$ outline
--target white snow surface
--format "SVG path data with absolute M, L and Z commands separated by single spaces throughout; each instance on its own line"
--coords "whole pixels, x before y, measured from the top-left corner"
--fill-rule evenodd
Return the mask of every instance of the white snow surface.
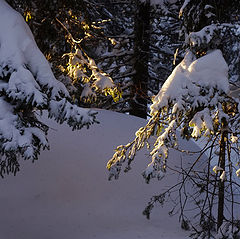
M 126 115 L 108 111 L 100 110 L 98 116 L 100 124 L 91 126 L 89 130 L 85 129 L 78 131 L 73 131 L 65 125 L 58 125 L 54 122 L 48 120 L 51 126 L 49 137 L 51 147 L 50 151 L 44 151 L 37 162 L 33 164 L 29 161 L 21 162 L 22 167 L 20 172 L 15 177 L 11 175 L 0 180 L 0 209 L 1 213 L 0 220 L 0 239 L 7 239 L 86 239 L 158 239 L 187 239 L 189 233 L 180 229 L 177 214 L 171 217 L 167 214 L 170 207 L 167 203 L 164 207 L 156 206 L 149 221 L 141 214 L 152 194 L 158 194 L 177 180 L 176 176 L 171 172 L 161 181 L 153 181 L 147 185 L 141 175 L 149 158 L 144 150 L 138 153 L 132 170 L 115 181 L 107 181 L 108 173 L 106 169 L 106 163 L 113 153 L 113 149 L 118 145 L 126 143 L 133 137 L 136 130 L 145 124 L 144 120 Z M 180 153 L 170 152 L 169 161 L 170 165 L 180 165 Z M 193 142 L 180 141 L 183 147 L 189 146 L 192 150 L 197 149 Z M 189 156 L 183 156 L 189 160 Z

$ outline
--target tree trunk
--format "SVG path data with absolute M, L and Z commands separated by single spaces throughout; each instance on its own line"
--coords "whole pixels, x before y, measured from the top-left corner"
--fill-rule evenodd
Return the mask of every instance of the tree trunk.
M 137 7 L 137 11 L 135 19 L 135 44 L 134 48 L 135 60 L 134 66 L 135 74 L 133 77 L 133 85 L 131 90 L 131 94 L 130 109 L 129 114 L 137 116 L 143 118 L 147 118 L 147 108 L 148 86 L 148 66 L 149 52 L 150 18 L 150 1 L 146 0 L 145 2 L 139 2 L 138 0 Z
M 226 149 L 227 133 L 228 135 L 227 127 L 227 123 L 225 119 L 223 119 L 222 124 L 222 131 L 220 143 L 220 148 L 219 161 L 219 165 L 225 172 L 225 165 Z M 219 183 L 218 200 L 218 215 L 217 224 L 217 228 L 218 230 L 221 226 L 223 222 L 224 218 L 224 189 L 225 191 L 224 184 L 224 180 L 219 179 Z

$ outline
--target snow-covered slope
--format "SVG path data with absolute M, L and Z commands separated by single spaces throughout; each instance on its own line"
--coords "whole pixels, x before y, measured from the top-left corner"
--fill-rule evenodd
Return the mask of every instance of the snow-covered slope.
M 70 128 L 50 122 L 52 128 L 49 136 L 51 149 L 42 153 L 37 163 L 25 162 L 16 177 L 10 176 L 0 180 L 0 239 L 7 239 L 118 239 L 134 239 L 138 238 L 149 239 L 187 238 L 188 232 L 181 230 L 178 221 L 178 216 L 169 217 L 167 208 L 157 207 L 153 212 L 152 219 L 148 220 L 141 214 L 151 196 L 162 191 L 166 186 L 171 184 L 176 179 L 173 174 L 160 181 L 152 181 L 148 186 L 143 180 L 141 173 L 150 160 L 144 150 L 138 153 L 136 161 L 133 165 L 133 170 L 122 176 L 116 181 L 107 181 L 108 173 L 105 167 L 108 159 L 112 156 L 113 150 L 117 145 L 126 143 L 134 136 L 134 132 L 145 123 L 142 119 L 108 111 L 99 111 L 98 118 L 101 124 L 92 126 L 89 130 L 84 129 L 72 132 Z M 170 158 L 173 164 L 179 164 L 180 156 L 172 151 Z M 196 146 L 189 142 L 181 142 L 189 145 L 193 151 Z

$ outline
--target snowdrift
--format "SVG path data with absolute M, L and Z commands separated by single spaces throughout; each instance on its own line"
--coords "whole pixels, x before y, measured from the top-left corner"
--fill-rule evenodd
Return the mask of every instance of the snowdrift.
M 148 186 L 140 174 L 150 161 L 147 151 L 142 151 L 137 154 L 136 160 L 133 164 L 133 169 L 125 175 L 121 175 L 118 181 L 108 181 L 108 173 L 106 169 L 106 163 L 112 155 L 114 149 L 117 145 L 126 143 L 133 138 L 136 130 L 145 124 L 144 120 L 126 115 L 108 111 L 100 110 L 98 116 L 100 123 L 92 126 L 89 130 L 85 129 L 73 132 L 70 128 L 64 125 L 58 125 L 49 120 L 51 128 L 49 138 L 51 147 L 50 151 L 43 151 L 37 163 L 26 162 L 22 163 L 21 171 L 15 177 L 11 175 L 0 180 L 0 189 L 1 193 L 0 200 L 0 239 L 67 239 L 91 239 L 95 238 L 104 239 L 125 239 L 146 238 L 151 239 L 162 238 L 166 239 L 171 238 L 186 239 L 189 232 L 181 231 L 178 219 L 178 215 L 168 216 L 169 206 L 155 208 L 149 221 L 141 214 L 152 194 L 157 194 L 176 181 L 176 177 L 172 172 L 162 181 L 152 181 Z M 181 157 L 178 152 L 171 152 L 169 160 L 172 166 L 179 165 Z M 190 146 L 191 150 L 198 150 L 193 142 L 180 142 L 183 147 Z M 185 155 L 184 158 L 193 162 L 190 156 Z

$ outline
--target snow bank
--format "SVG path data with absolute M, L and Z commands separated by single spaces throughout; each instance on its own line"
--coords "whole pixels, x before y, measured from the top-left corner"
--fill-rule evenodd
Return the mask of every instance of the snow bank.
M 22 169 L 16 177 L 10 176 L 0 180 L 0 209 L 1 213 L 0 220 L 0 239 L 51 239 L 56 238 L 61 239 L 97 239 L 134 239 L 141 238 L 154 239 L 158 238 L 167 239 L 186 239 L 189 232 L 181 231 L 177 214 L 169 218 L 168 211 L 172 208 L 168 204 L 163 208 L 159 205 L 154 211 L 149 221 L 141 214 L 151 196 L 160 193 L 177 180 L 176 176 L 171 170 L 162 181 L 154 181 L 147 185 L 141 175 L 148 160 L 145 150 L 138 153 L 133 169 L 118 180 L 109 182 L 106 164 L 116 146 L 129 140 L 137 129 L 145 124 L 144 120 L 122 114 L 105 111 L 99 111 L 98 118 L 101 124 L 92 126 L 89 130 L 83 128 L 80 132 L 73 131 L 65 125 L 60 126 L 50 121 L 51 128 L 49 138 L 51 150 L 42 153 L 38 162 L 34 163 L 26 162 L 22 165 Z M 179 165 L 181 161 L 179 153 L 170 151 L 169 166 Z M 191 142 L 182 141 L 181 146 L 185 147 L 190 146 L 192 150 L 198 148 Z M 193 161 L 193 157 L 182 155 L 188 160 Z

